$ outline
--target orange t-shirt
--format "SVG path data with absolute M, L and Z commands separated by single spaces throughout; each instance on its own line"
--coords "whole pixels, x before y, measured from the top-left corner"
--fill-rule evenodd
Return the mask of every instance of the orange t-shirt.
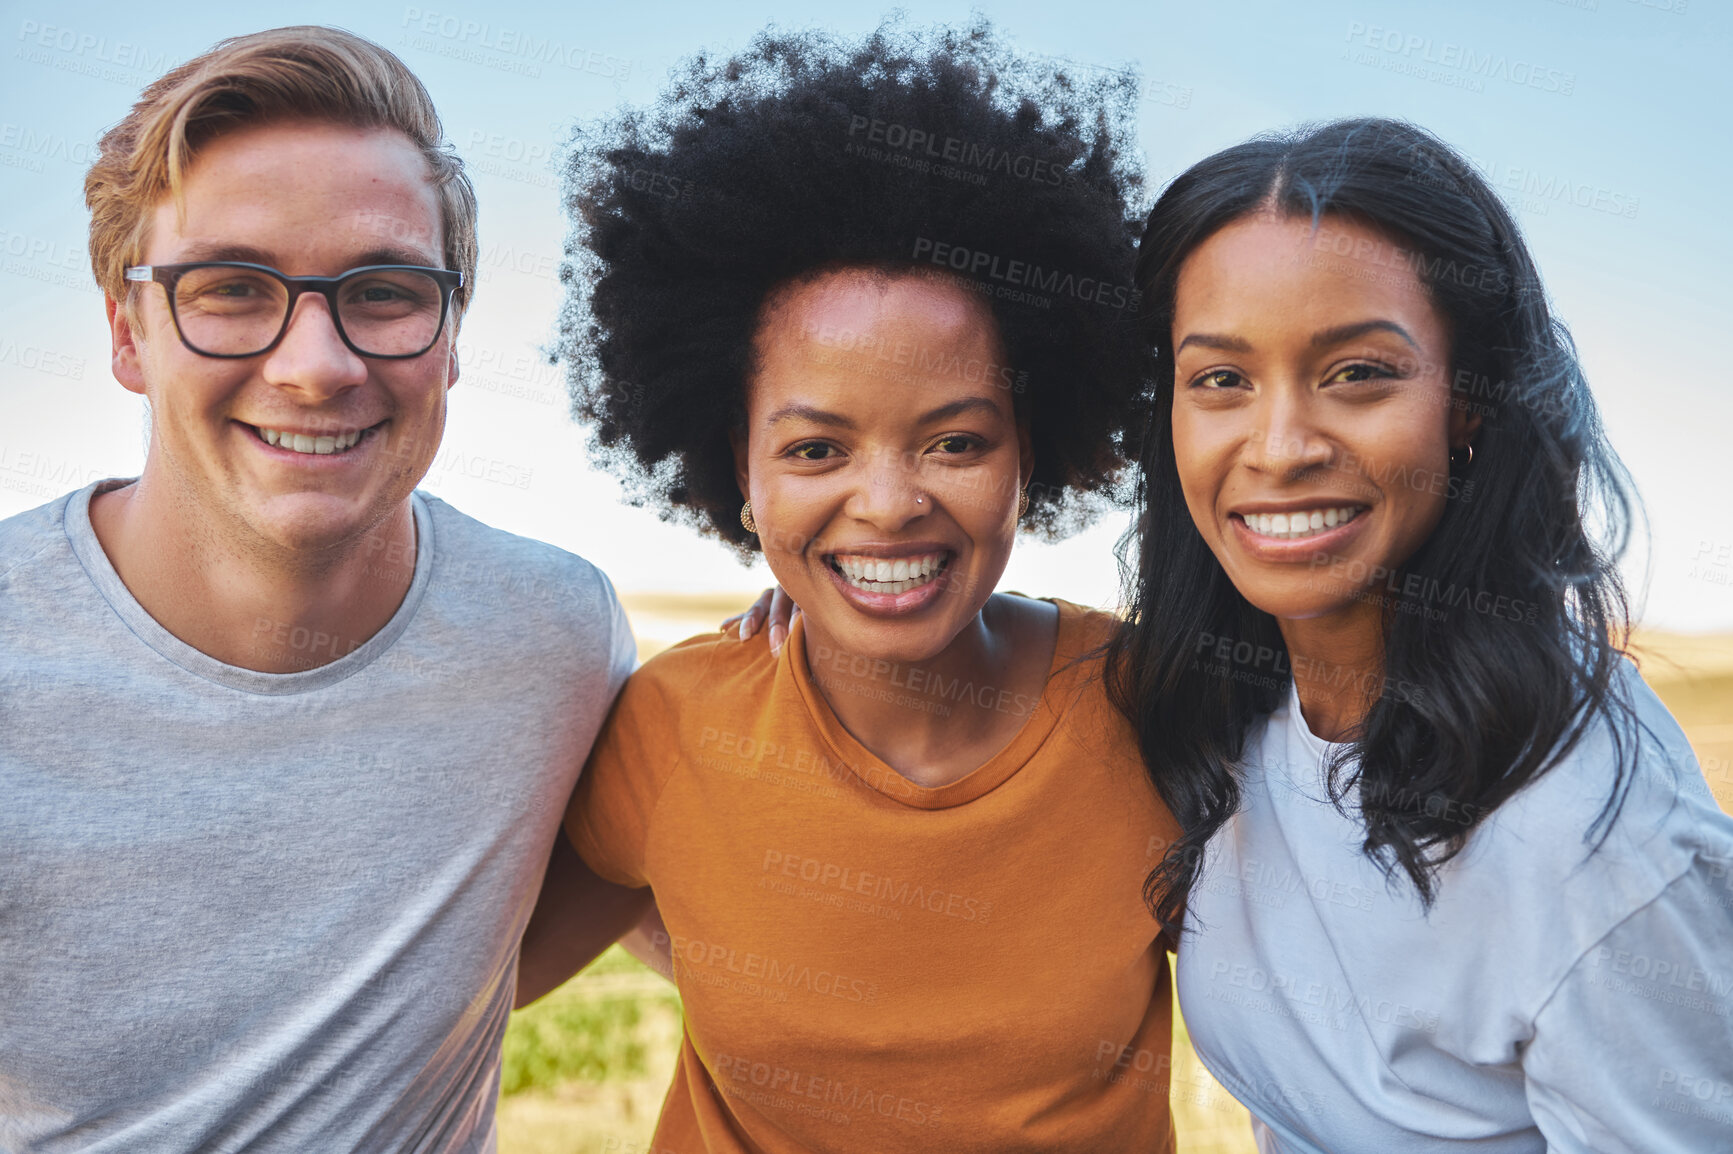
M 576 849 L 597 873 L 622 885 L 653 886 L 667 928 L 686 1019 L 680 1058 L 653 1142 L 654 1154 L 803 1154 L 807 1152 L 1053 1151 L 1162 1153 L 1174 1147 L 1169 1107 L 1171 999 L 1166 954 L 1140 891 L 1178 827 L 1149 782 L 1131 728 L 1105 698 L 1098 658 L 1077 660 L 1105 639 L 1111 617 L 1061 602 L 1054 662 L 1039 702 L 893 665 L 880 673 L 883 690 L 929 712 L 985 706 L 1030 714 L 1011 743 L 962 779 L 931 789 L 901 777 L 845 731 L 812 681 L 799 622 L 778 659 L 770 656 L 762 633 L 746 644 L 716 633 L 691 639 L 653 658 L 629 679 L 592 753 L 565 822 Z

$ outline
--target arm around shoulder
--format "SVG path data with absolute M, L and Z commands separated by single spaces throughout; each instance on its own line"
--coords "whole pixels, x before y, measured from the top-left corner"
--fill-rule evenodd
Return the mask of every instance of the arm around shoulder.
M 653 898 L 648 887 L 632 888 L 605 881 L 585 863 L 562 832 L 557 834 L 538 901 L 522 937 L 514 1009 L 524 1007 L 561 985 L 634 927 L 653 909 Z
M 557 838 L 540 898 L 525 933 L 518 990 L 520 1006 L 550 991 L 629 931 L 654 915 L 646 854 L 657 804 L 679 758 L 679 703 L 690 700 L 690 689 L 707 663 L 703 653 L 663 654 L 632 675 L 617 699 L 591 751 L 564 818 L 564 836 Z M 643 959 L 644 942 L 633 936 L 634 953 Z

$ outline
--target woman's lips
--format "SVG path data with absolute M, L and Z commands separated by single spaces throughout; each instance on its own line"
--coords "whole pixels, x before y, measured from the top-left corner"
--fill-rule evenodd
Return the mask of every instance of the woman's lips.
M 1240 546 L 1257 558 L 1273 561 L 1309 560 L 1323 552 L 1333 552 L 1360 534 L 1371 510 L 1365 505 L 1321 505 L 1278 513 L 1236 512 L 1229 515 L 1233 536 Z
M 826 571 L 845 599 L 854 607 L 877 616 L 898 615 L 916 611 L 938 596 L 955 557 L 951 551 L 927 551 L 895 557 L 838 552 L 824 556 Z

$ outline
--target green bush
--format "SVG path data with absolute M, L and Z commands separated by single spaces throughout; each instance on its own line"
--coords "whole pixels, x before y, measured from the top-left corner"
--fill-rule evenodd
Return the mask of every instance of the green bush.
M 651 973 L 616 946 L 579 975 L 533 1005 L 513 1013 L 503 1044 L 501 1096 L 532 1090 L 549 1090 L 571 1080 L 602 1082 L 642 1077 L 647 1073 L 646 1052 L 640 1029 L 646 1002 L 678 1003 L 673 989 L 618 988 L 619 981 Z

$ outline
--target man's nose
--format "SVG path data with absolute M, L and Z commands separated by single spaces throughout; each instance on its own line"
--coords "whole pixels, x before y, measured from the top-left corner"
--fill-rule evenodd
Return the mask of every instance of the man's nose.
M 262 367 L 265 378 L 270 383 L 302 393 L 308 402 L 319 402 L 365 382 L 368 374 L 367 363 L 343 342 L 326 299 L 308 292 L 297 301 L 282 341 L 268 354 Z

